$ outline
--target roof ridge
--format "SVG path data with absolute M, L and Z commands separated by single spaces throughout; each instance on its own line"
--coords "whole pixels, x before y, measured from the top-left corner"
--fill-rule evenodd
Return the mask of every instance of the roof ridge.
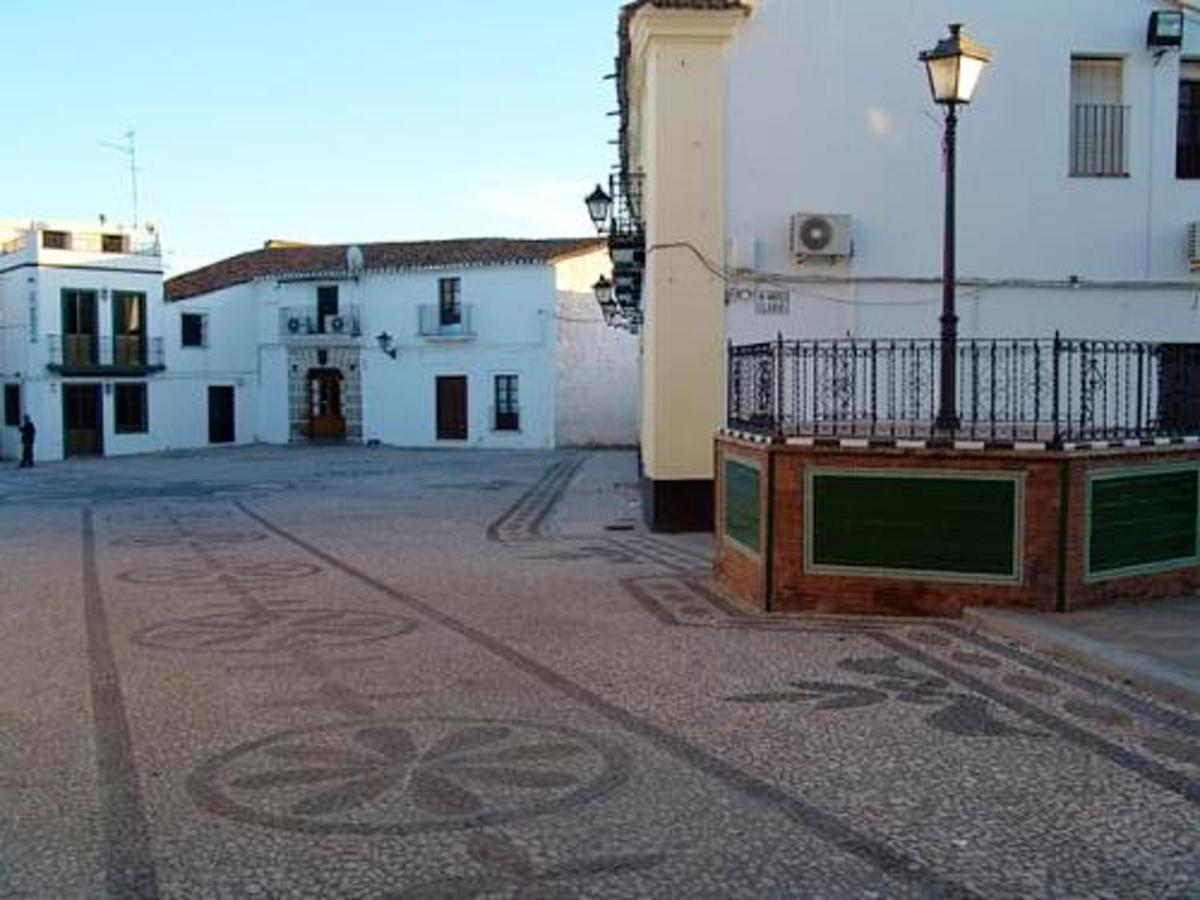
M 167 300 L 182 300 L 265 278 L 293 275 L 337 274 L 349 271 L 345 252 L 353 246 L 363 250 L 366 271 L 402 271 L 514 265 L 547 264 L 576 252 L 605 246 L 604 239 L 595 237 L 555 238 L 522 238 L 484 237 L 300 245 L 281 247 L 268 246 L 242 253 L 172 277 L 164 283 Z

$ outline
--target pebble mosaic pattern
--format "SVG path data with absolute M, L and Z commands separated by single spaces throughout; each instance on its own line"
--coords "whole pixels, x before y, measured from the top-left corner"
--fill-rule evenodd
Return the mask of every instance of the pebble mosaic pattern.
M 0 896 L 337 896 L 371 898 L 725 896 L 1193 896 L 1200 888 L 1200 719 L 947 622 L 748 617 L 721 601 L 695 548 L 634 529 L 558 537 L 544 525 L 578 474 L 603 456 L 517 457 L 467 490 L 457 489 L 445 458 L 398 458 L 408 469 L 346 459 L 313 493 L 239 490 L 219 497 L 200 480 L 186 497 L 144 496 L 72 513 L 81 551 L 88 742 L 95 752 L 88 840 L 70 836 L 55 863 L 39 867 L 32 841 L 55 822 L 21 799 L 48 790 L 46 774 L 12 765 L 0 739 L 0 823 L 14 839 L 0 843 Z M 73 527 L 54 500 L 44 513 L 62 536 Z M 454 555 L 422 562 L 449 534 Z M 380 520 L 354 521 L 371 503 L 382 505 Z M 0 727 L 15 719 L 0 692 Z M 282 461 L 277 479 L 302 484 Z

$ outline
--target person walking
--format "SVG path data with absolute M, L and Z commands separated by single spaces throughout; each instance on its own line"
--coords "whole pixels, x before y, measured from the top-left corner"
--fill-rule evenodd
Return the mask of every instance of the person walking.
M 36 434 L 36 428 L 29 416 L 25 414 L 20 429 L 22 455 L 19 468 L 29 468 L 34 467 L 34 445 Z

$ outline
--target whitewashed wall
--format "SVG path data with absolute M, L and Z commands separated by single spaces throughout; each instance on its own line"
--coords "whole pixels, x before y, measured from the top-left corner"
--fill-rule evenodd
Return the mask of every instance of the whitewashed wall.
M 358 308 L 362 326 L 361 354 L 364 440 L 411 447 L 458 446 L 502 448 L 534 448 L 554 446 L 555 396 L 554 391 L 555 291 L 553 270 L 546 266 L 515 266 L 366 274 L 355 280 L 347 278 L 288 282 L 258 281 L 171 305 L 180 310 L 209 312 L 209 349 L 197 355 L 196 372 L 240 372 L 253 362 L 245 377 L 253 385 L 254 413 L 246 431 L 259 440 L 275 443 L 288 442 L 288 362 L 286 340 L 280 329 L 280 309 L 315 308 L 318 286 L 337 284 L 340 309 Z M 430 340 L 419 335 L 419 306 L 437 304 L 439 278 L 461 277 L 461 301 L 471 312 L 476 338 L 467 340 Z M 436 440 L 435 380 L 438 375 L 467 375 L 469 426 L 467 442 Z M 520 431 L 499 433 L 493 429 L 494 375 L 515 373 L 519 378 Z M 374 336 L 386 330 L 396 341 L 397 359 L 385 356 Z
M 592 287 L 602 274 L 611 278 L 611 262 L 605 250 L 560 262 L 556 265 L 557 303 L 556 391 L 557 395 L 556 443 L 560 446 L 629 446 L 637 444 L 638 364 L 640 340 L 626 331 L 609 328 L 603 321 Z
M 1145 45 L 1148 15 L 1171 4 L 1120 0 L 931 0 L 901 5 L 891 0 L 761 0 L 728 51 L 726 137 L 727 238 L 740 249 L 730 264 L 750 262 L 759 277 L 792 280 L 792 310 L 788 317 L 755 315 L 752 302 L 735 302 L 728 308 L 728 333 L 737 342 L 775 336 L 933 335 L 938 327 L 942 224 L 941 111 L 932 104 L 918 54 L 946 33 L 946 23 L 957 20 L 996 54 L 972 106 L 962 112 L 959 140 L 959 277 L 990 282 L 960 289 L 964 336 L 1036 336 L 1053 334 L 1200 341 L 1200 313 L 1184 250 L 1187 224 L 1200 219 L 1200 182 L 1175 179 L 1175 119 L 1181 53 L 1169 52 L 1158 63 Z M 1125 102 L 1131 109 L 1129 178 L 1069 178 L 1070 72 L 1072 54 L 1120 55 L 1125 59 Z M 848 213 L 854 217 L 855 255 L 848 264 L 794 263 L 788 251 L 788 221 L 794 212 Z M 1184 58 L 1200 56 L 1200 23 L 1190 20 Z M 823 277 L 846 283 L 810 283 Z

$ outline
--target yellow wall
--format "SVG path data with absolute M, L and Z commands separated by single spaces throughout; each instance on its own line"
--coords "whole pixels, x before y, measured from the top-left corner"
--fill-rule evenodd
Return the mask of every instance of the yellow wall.
M 708 270 L 690 248 L 663 246 L 686 242 L 718 268 L 724 267 L 724 110 L 723 47 L 744 17 L 744 12 L 660 10 L 647 6 L 637 13 L 631 27 L 632 49 L 629 78 L 632 165 L 646 173 L 646 194 L 643 206 L 646 221 L 648 255 L 644 289 L 645 321 L 643 352 L 641 445 L 646 476 L 656 480 L 687 480 L 712 478 L 712 437 L 722 423 L 724 372 L 724 282 Z
M 612 277 L 612 265 L 606 245 L 600 244 L 596 249 L 558 258 L 553 263 L 558 291 L 582 294 L 593 294 L 593 287 L 602 275 Z

